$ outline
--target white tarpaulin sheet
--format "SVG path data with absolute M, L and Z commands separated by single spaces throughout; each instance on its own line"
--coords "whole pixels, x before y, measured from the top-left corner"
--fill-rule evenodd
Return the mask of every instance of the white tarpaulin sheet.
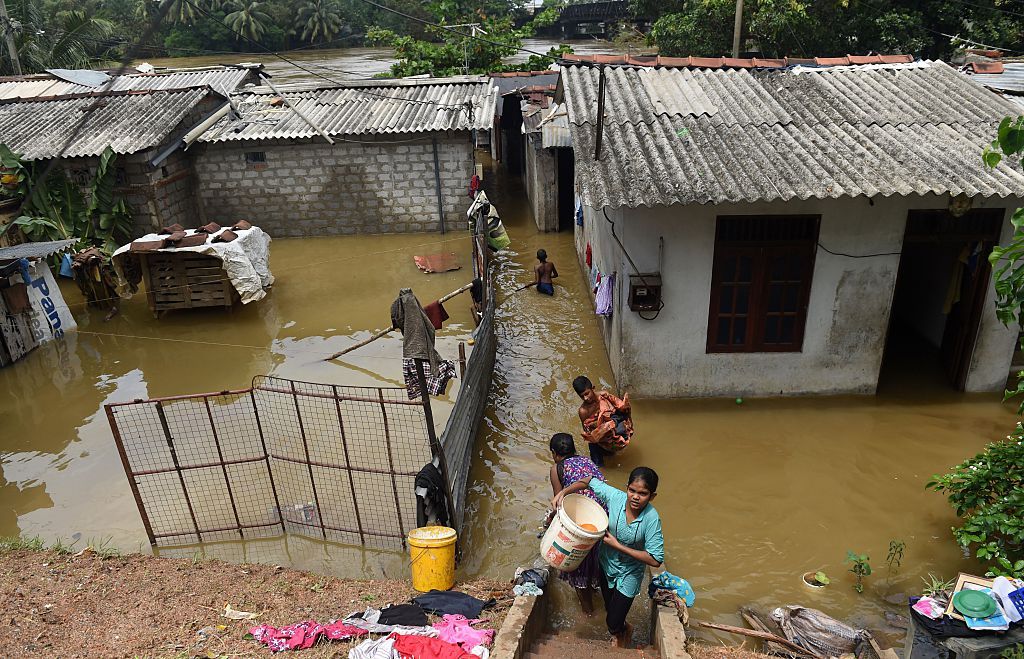
M 39 259 L 30 263 L 28 270 L 30 281 L 27 287 L 32 313 L 31 332 L 38 343 L 43 343 L 63 338 L 65 333 L 77 330 L 77 324 L 62 296 L 59 288 L 45 260 Z M 12 275 L 12 281 L 15 279 L 22 280 L 21 274 Z
M 239 294 L 243 304 L 260 300 L 266 295 L 265 288 L 273 284 L 274 278 L 269 268 L 269 246 L 272 239 L 257 226 L 244 230 L 236 230 L 237 238 L 229 243 L 213 243 L 208 240 L 206 244 L 193 247 L 160 249 L 156 252 L 193 252 L 219 258 L 222 262 L 224 271 Z M 126 299 L 138 289 L 126 278 L 125 267 L 127 259 L 137 259 L 137 253 L 131 253 L 129 244 L 121 247 L 113 254 L 112 262 L 119 281 L 118 294 Z M 136 240 L 141 242 L 165 240 L 166 235 L 150 234 Z M 188 230 L 186 235 L 193 235 L 196 231 Z M 212 236 L 216 236 L 227 229 L 222 229 Z

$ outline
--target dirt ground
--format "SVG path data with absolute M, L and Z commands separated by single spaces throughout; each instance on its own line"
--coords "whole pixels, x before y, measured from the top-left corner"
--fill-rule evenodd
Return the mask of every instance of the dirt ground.
M 744 647 L 739 647 L 719 645 L 714 645 L 700 641 L 693 641 L 687 644 L 687 650 L 693 659 L 771 659 L 771 655 L 766 655 Z
M 0 547 L 0 654 L 5 657 L 73 657 L 186 658 L 269 657 L 273 654 L 264 646 L 243 637 L 250 627 L 262 623 L 280 626 L 311 619 L 324 623 L 371 605 L 378 609 L 388 604 L 407 602 L 415 593 L 406 581 L 354 581 L 264 565 L 236 565 L 214 560 L 193 561 L 138 555 L 105 557 L 90 550 L 78 555 L 66 551 L 9 549 Z M 509 584 L 482 580 L 455 585 L 457 589 L 482 599 L 497 598 L 497 605 L 485 610 L 483 616 L 497 630 L 512 603 Z M 303 659 L 346 657 L 352 642 L 327 642 L 301 652 Z M 227 603 L 234 609 L 261 614 L 255 621 L 235 621 L 221 616 Z

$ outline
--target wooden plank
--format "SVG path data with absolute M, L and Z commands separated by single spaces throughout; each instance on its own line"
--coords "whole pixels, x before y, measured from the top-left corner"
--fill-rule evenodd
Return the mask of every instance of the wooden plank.
M 784 646 L 789 650 L 803 657 L 814 657 L 814 655 L 805 649 L 787 639 L 772 633 L 721 624 L 706 622 L 699 622 L 698 624 L 703 627 L 751 637 L 774 642 Z

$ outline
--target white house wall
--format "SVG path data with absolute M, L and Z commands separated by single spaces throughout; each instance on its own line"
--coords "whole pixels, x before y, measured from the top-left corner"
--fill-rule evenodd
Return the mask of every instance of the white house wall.
M 832 251 L 853 254 L 901 252 L 908 210 L 945 208 L 947 199 L 932 196 L 878 198 L 871 204 L 865 197 L 749 204 L 621 209 L 607 211 L 618 235 L 640 271 L 658 271 L 658 237 L 665 239 L 662 269 L 664 307 L 655 320 L 647 321 L 628 309 L 628 274 L 634 272 L 611 235 L 611 228 L 600 209 L 585 208 L 585 226 L 576 228 L 581 263 L 589 241 L 596 266 L 604 272 L 617 271 L 614 316 L 600 322 L 618 387 L 641 397 L 663 397 L 874 393 L 884 352 L 900 256 L 848 258 L 817 250 L 802 353 L 707 353 L 706 346 L 716 219 L 719 215 L 821 214 L 819 242 Z M 991 286 L 966 387 L 973 391 L 999 389 L 1005 383 L 1017 328 L 1004 328 L 995 317 Z M 978 199 L 975 208 L 1014 207 L 1019 200 Z M 1008 219 L 1004 221 L 1004 238 L 1011 230 Z

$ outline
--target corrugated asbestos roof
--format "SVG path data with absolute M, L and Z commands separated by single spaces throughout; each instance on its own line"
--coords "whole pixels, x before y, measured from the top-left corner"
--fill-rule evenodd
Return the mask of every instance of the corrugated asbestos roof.
M 235 90 L 255 70 L 259 70 L 259 65 L 248 66 L 189 69 L 150 74 L 134 73 L 114 77 L 113 83 L 106 91 L 151 90 L 177 90 L 209 86 L 225 96 Z M 69 82 L 57 76 L 48 74 L 37 76 L 0 80 L 0 100 L 21 98 L 25 99 L 97 92 L 101 88 Z
M 564 66 L 560 88 L 566 101 L 582 196 L 590 206 L 632 207 L 676 204 L 746 202 L 867 195 L 946 193 L 991 196 L 1024 196 L 1024 175 L 1016 163 L 1006 160 L 993 171 L 981 164 L 982 147 L 993 139 L 1001 117 L 1017 113 L 1019 108 L 940 62 L 819 68 L 705 70 L 607 67 L 604 132 L 601 161 L 594 160 L 599 72 L 595 67 Z
M 68 249 L 79 240 L 75 238 L 55 241 L 29 242 L 7 247 L 0 248 L 0 262 L 4 262 L 23 258 L 30 259 L 44 258 L 54 254 Z
M 909 63 L 915 61 L 912 55 L 878 55 L 802 58 L 787 57 L 776 59 L 753 58 L 705 57 L 668 57 L 656 55 L 632 55 L 600 54 L 588 55 L 566 54 L 561 59 L 568 61 L 613 65 L 682 68 L 738 68 L 742 69 L 765 68 L 786 68 L 800 65 L 825 67 L 855 65 Z
M 221 96 L 206 88 L 177 91 L 125 92 L 50 100 L 11 101 L 0 103 L 0 142 L 28 160 L 40 160 L 59 156 L 66 157 L 95 156 L 101 154 L 108 145 L 118 154 L 134 153 L 160 144 L 204 98 L 210 95 Z
M 542 148 L 572 147 L 567 111 L 564 105 L 553 104 L 548 108 L 523 101 L 523 132 L 527 134 L 531 133 L 540 132 Z
M 329 135 L 355 135 L 398 134 L 455 130 L 488 129 L 492 127 L 498 89 L 485 77 L 462 77 L 453 79 L 428 79 L 381 81 L 371 85 L 349 85 L 318 89 L 281 92 L 307 117 Z M 240 93 L 232 96 L 242 118 L 225 117 L 199 139 L 205 142 L 309 138 L 318 134 L 311 126 L 274 94 L 261 91 Z
M 1019 94 L 1024 94 L 1024 62 L 1000 62 L 1002 71 L 998 73 L 970 73 L 969 78 L 991 89 Z

